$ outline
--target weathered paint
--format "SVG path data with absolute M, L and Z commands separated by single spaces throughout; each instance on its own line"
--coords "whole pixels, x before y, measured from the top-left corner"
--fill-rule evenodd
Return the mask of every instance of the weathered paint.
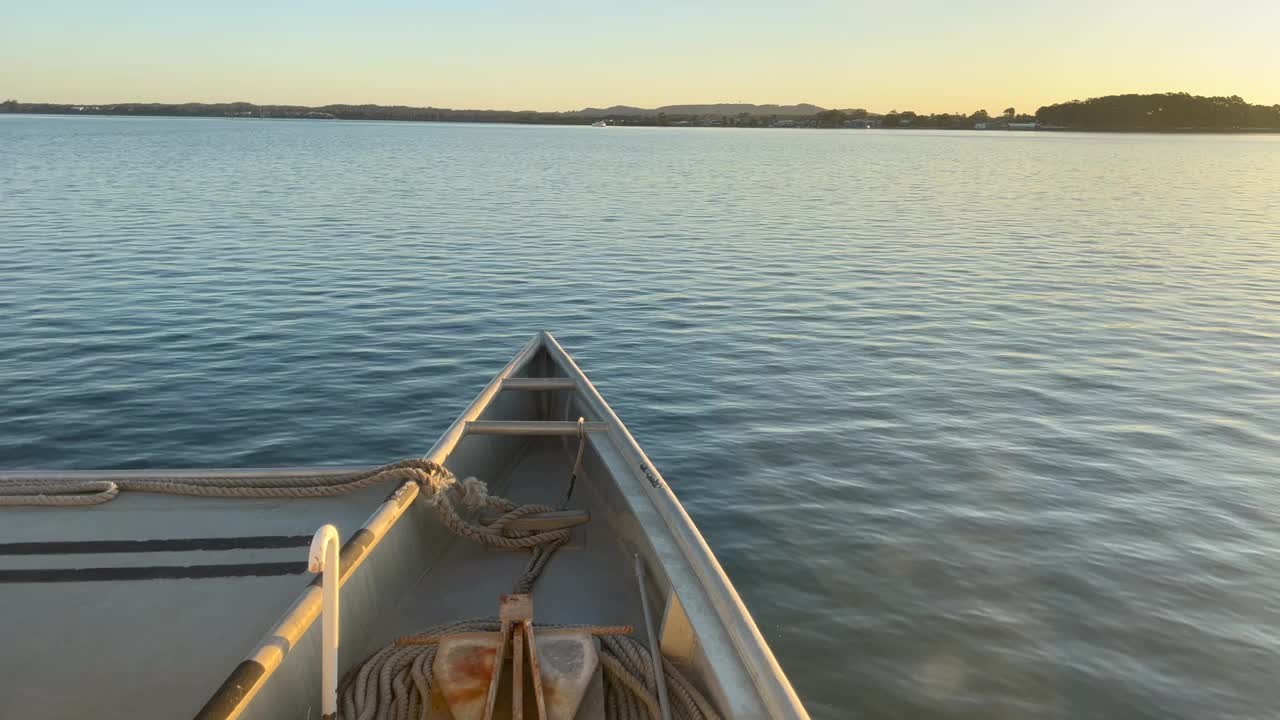
M 486 706 L 491 694 L 491 678 L 495 675 L 502 639 L 500 633 L 461 633 L 442 638 L 432 667 L 433 673 L 446 704 L 455 720 L 478 720 L 484 716 Z
M 548 720 L 570 720 L 574 718 L 599 664 L 596 641 L 589 632 L 578 630 L 536 630 L 535 638 Z
M 660 646 L 663 656 L 679 665 L 686 666 L 692 662 L 697 641 L 695 632 L 677 594 L 671 592 L 663 616 L 660 632 Z

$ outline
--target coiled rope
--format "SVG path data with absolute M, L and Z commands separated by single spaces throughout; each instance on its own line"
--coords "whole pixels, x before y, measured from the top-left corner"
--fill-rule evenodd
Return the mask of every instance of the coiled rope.
M 535 533 L 513 533 L 506 525 L 517 517 L 556 509 L 545 505 L 516 506 L 512 501 L 489 494 L 484 483 L 472 477 L 459 483 L 447 469 L 433 465 L 423 486 L 431 489 L 430 499 L 447 527 L 459 536 L 503 547 L 535 547 L 533 555 L 513 589 L 513 593 L 528 593 L 554 552 L 569 538 L 569 529 Z M 434 644 L 408 643 L 392 642 L 353 668 L 339 686 L 339 716 L 344 720 L 417 720 L 424 717 L 431 703 L 432 667 L 438 647 Z M 610 720 L 659 720 L 660 716 L 650 651 L 635 638 L 623 636 L 602 636 L 600 660 L 604 675 L 606 717 Z M 663 668 L 674 720 L 720 720 L 713 707 L 671 663 L 663 658 Z M 433 627 L 419 633 L 418 637 L 477 631 L 499 632 L 502 624 L 493 618 L 457 622 Z M 462 505 L 473 510 L 487 508 L 505 514 L 486 526 L 466 522 L 457 512 L 451 487 L 460 487 Z M 582 452 L 580 447 L 570 480 L 580 472 Z
M 431 689 L 434 682 L 433 665 L 438 646 L 434 644 L 403 644 L 396 642 L 382 648 L 348 672 L 339 686 L 339 717 L 343 720 L 416 720 L 425 717 L 431 702 Z M 600 662 L 603 669 L 606 717 L 610 720 L 658 720 L 659 714 L 656 685 L 648 649 L 636 639 L 625 636 L 601 636 Z M 719 714 L 679 670 L 664 658 L 663 668 L 674 720 L 719 720 Z M 428 628 L 421 635 L 442 635 L 465 632 L 499 632 L 502 626 L 497 619 L 490 618 L 452 623 Z M 573 628 L 569 625 L 539 625 L 540 628 Z

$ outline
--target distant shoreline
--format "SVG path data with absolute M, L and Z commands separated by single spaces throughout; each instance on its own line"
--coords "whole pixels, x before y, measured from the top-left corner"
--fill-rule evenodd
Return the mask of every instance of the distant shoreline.
M 311 120 L 315 121 L 444 124 L 487 124 L 521 126 L 539 125 L 543 126 L 590 127 L 590 123 L 545 123 L 504 120 L 410 120 L 351 118 L 259 117 L 232 117 L 217 115 L 108 113 L 104 112 L 0 112 L 0 116 L 69 117 L 184 119 L 200 120 L 217 119 L 248 120 Z M 1005 128 L 987 129 L 907 126 L 866 128 L 866 130 L 884 130 L 896 132 L 929 131 L 1030 134 L 1041 133 L 1070 134 L 1140 134 L 1185 135 L 1205 134 L 1220 135 L 1280 135 L 1280 128 L 1092 128 L 1042 127 L 1031 130 L 1009 130 Z M 627 123 L 616 127 L 660 127 L 672 129 L 696 128 L 700 129 L 725 128 L 721 126 L 693 125 L 666 125 Z M 857 128 L 817 128 L 813 127 L 775 128 L 767 126 L 730 126 L 730 129 L 852 130 Z
M 0 102 L 0 114 L 76 116 L 340 120 L 410 122 L 433 122 L 664 127 L 716 127 L 793 129 L 914 129 L 1028 132 L 1082 132 L 1184 134 L 1280 134 L 1280 106 L 1251 105 L 1238 97 L 1202 97 L 1180 92 L 1142 95 L 1116 95 L 1044 106 L 1031 115 L 1008 108 L 996 117 L 981 109 L 970 114 L 937 113 L 926 115 L 909 112 L 872 113 L 864 109 L 833 110 L 811 105 L 761 105 L 734 103 L 665 106 L 652 109 L 624 106 L 557 112 L 455 109 L 424 107 L 332 104 L 323 106 L 261 105 L 244 102 L 222 103 L 122 103 L 88 104 Z

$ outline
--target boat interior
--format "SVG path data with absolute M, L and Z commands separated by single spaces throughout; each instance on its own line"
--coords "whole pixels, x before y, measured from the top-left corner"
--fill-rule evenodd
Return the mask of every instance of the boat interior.
M 94 715 L 109 718 L 321 718 L 321 579 L 307 571 L 307 547 L 318 527 L 332 523 L 342 539 L 339 669 L 343 674 L 395 639 L 446 623 L 499 616 L 499 604 L 529 563 L 530 550 L 490 547 L 449 531 L 425 489 L 412 482 L 389 482 L 339 497 L 302 499 L 197 498 L 124 491 L 113 501 L 87 508 L 0 508 L 0 587 L 6 612 L 0 615 L 0 665 L 6 716 L 42 719 Z M 461 478 L 478 477 L 492 493 L 516 502 L 559 506 L 574 520 L 568 540 L 551 558 L 532 588 L 534 625 L 632 626 L 641 643 L 651 626 L 664 654 L 725 717 L 804 717 L 802 708 L 728 581 L 663 479 L 589 381 L 550 335 L 539 335 L 483 390 L 426 457 Z M 277 470 L 204 471 L 190 475 L 246 477 L 339 476 L 358 467 Z M 575 717 L 604 717 L 603 701 L 594 685 Z M 128 473 L 1 473 L 5 477 L 108 478 Z M 572 495 L 565 499 L 576 466 Z

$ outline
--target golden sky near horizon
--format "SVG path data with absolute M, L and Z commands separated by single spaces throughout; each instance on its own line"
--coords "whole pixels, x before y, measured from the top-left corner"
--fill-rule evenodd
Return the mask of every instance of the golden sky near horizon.
M 1009 105 L 1030 113 L 1043 104 L 1115 93 L 1181 91 L 1210 95 L 1238 95 L 1259 104 L 1280 104 L 1280 0 L 1240 0 L 1230 3 L 1080 0 L 1070 3 L 915 2 L 905 5 L 820 0 L 633 4 L 554 0 L 539 3 L 491 0 L 467 3 L 394 0 L 285 2 L 277 0 L 170 3 L 149 0 L 8 2 L 0 11 L 0 98 L 67 103 L 229 101 L 299 104 L 368 103 L 467 108 L 562 110 L 618 104 L 652 107 L 667 104 L 724 102 L 797 103 L 924 112 L 999 112 Z

